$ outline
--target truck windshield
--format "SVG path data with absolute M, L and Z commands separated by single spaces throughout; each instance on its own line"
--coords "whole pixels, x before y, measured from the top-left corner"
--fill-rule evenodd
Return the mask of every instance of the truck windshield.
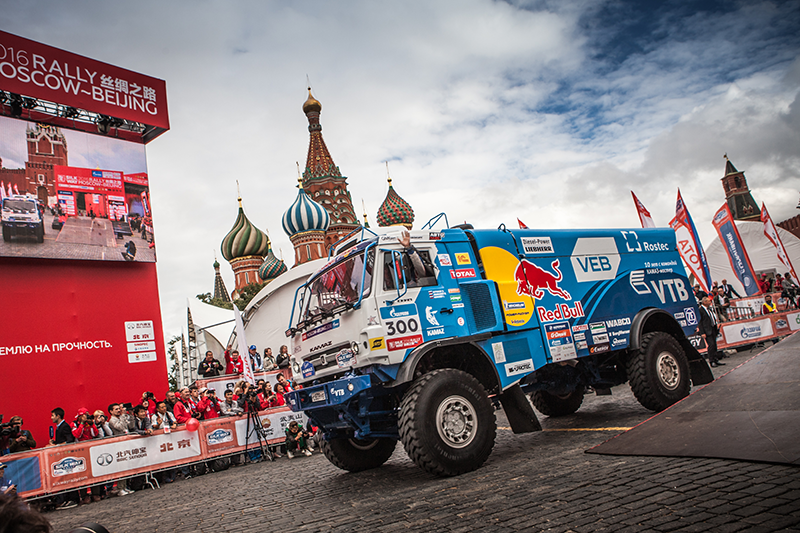
M 312 321 L 318 317 L 331 316 L 339 308 L 352 307 L 362 295 L 362 277 L 363 279 L 363 297 L 369 296 L 370 292 L 374 262 L 374 251 L 370 249 L 365 266 L 363 252 L 347 258 L 325 270 L 309 283 L 307 296 L 308 300 L 305 306 L 305 311 L 302 316 L 303 321 Z
M 28 200 L 12 199 L 5 199 L 3 202 L 3 210 L 11 211 L 15 213 L 36 213 L 36 204 L 32 201 Z

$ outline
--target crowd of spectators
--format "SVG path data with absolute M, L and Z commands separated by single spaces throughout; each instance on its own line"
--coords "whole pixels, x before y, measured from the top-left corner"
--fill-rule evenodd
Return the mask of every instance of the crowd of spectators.
M 765 273 L 758 279 L 759 294 L 763 294 L 764 301 L 760 309 L 760 314 L 764 315 L 788 309 L 800 309 L 800 286 L 792 279 L 792 275 L 788 272 L 783 275 L 779 273 L 772 278 Z M 723 279 L 721 283 L 714 281 L 709 292 L 705 292 L 698 283 L 694 287 L 694 294 L 699 304 L 707 296 L 710 301 L 710 306 L 714 311 L 719 322 L 725 322 L 749 317 L 741 314 L 749 312 L 733 304 L 732 300 L 742 298 L 727 280 Z M 779 302 L 773 302 L 772 293 L 780 293 Z
M 107 411 L 79 408 L 70 424 L 66 419 L 66 414 L 60 406 L 52 410 L 49 446 L 123 435 L 148 436 L 158 429 L 168 433 L 192 419 L 208 420 L 223 416 L 242 416 L 257 406 L 259 411 L 286 405 L 284 393 L 297 388 L 280 372 L 274 391 L 268 380 L 260 379 L 253 385 L 241 379 L 224 392 L 224 398 L 217 398 L 215 389 L 195 386 L 166 391 L 163 400 L 157 400 L 153 392 L 144 392 L 135 406 L 131 403 L 113 403 L 107 406 Z M 109 496 L 124 496 L 135 492 L 129 486 L 129 480 L 121 479 L 115 485 L 111 483 L 58 495 L 53 503 L 56 509 L 66 509 L 100 500 Z M 35 449 L 37 444 L 30 432 L 23 428 L 23 417 L 13 416 L 7 425 L 8 429 L 0 439 L 0 456 Z M 314 429 L 310 426 L 299 431 L 292 426 L 286 428 L 286 439 L 283 444 L 272 445 L 274 457 L 282 457 L 277 449 L 292 446 L 286 453 L 289 458 L 294 457 L 294 449 L 310 456 L 310 437 L 314 435 Z M 255 371 L 268 371 L 280 368 L 268 347 L 261 356 L 253 345 L 248 354 Z M 222 375 L 223 364 L 214 357 L 212 352 L 208 352 L 197 372 L 207 378 Z M 182 467 L 175 471 L 160 472 L 160 481 L 170 483 L 180 476 L 187 480 L 197 472 L 196 468 Z M 225 352 L 226 373 L 242 374 L 242 361 L 237 351 Z M 283 346 L 280 353 L 287 354 L 283 359 L 288 363 L 288 350 Z M 16 490 L 9 482 L 1 491 Z M 233 464 L 244 464 L 244 458 L 234 458 Z M 250 460 L 261 460 L 251 452 Z M 0 462 L 0 483 L 4 465 Z

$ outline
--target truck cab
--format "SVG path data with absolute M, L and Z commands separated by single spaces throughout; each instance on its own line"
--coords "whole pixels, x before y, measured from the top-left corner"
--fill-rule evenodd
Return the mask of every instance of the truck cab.
M 515 433 L 541 429 L 531 404 L 550 417 L 570 414 L 579 408 L 588 387 L 600 392 L 629 381 L 639 402 L 652 410 L 661 410 L 687 395 L 691 385 L 710 381 L 711 371 L 689 341 L 697 322 L 697 306 L 677 254 L 674 232 L 668 230 L 508 230 L 502 226 L 494 231 L 462 227 L 408 232 L 396 229 L 380 235 L 362 232 L 338 244 L 327 264 L 298 289 L 287 335 L 291 340 L 291 366 L 295 380 L 304 387 L 287 395 L 291 408 L 304 411 L 324 432 L 323 453 L 336 465 L 351 471 L 377 466 L 389 458 L 399 439 L 414 462 L 433 474 L 454 475 L 479 467 L 491 452 L 495 433 L 492 399 L 501 402 Z
M 40 244 L 44 239 L 44 222 L 42 212 L 36 199 L 25 195 L 13 195 L 3 198 L 0 210 L 0 223 L 2 227 L 3 240 L 7 242 L 11 241 L 12 237 L 17 235 L 34 236 Z

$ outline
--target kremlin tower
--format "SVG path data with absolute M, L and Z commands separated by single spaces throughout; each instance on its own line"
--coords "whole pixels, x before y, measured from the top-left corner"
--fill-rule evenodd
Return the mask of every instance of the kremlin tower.
M 325 233 L 324 244 L 325 252 L 335 242 L 360 226 L 352 204 L 351 196 L 347 188 L 347 181 L 333 161 L 321 133 L 322 129 L 320 122 L 321 103 L 313 97 L 309 88 L 309 97 L 303 105 L 303 111 L 307 117 L 309 124 L 310 141 L 301 190 L 305 190 L 308 196 L 318 204 L 323 206 L 329 215 L 330 223 Z
M 727 204 L 735 220 L 760 221 L 760 210 L 751 194 L 743 171 L 738 171 L 725 154 L 726 164 L 725 176 L 721 180 L 724 188 Z
M 213 299 L 230 303 L 231 301 L 230 296 L 227 292 L 224 282 L 221 276 L 220 269 L 220 263 L 215 259 L 213 265 L 215 272 L 215 277 Z
M 328 211 L 321 205 L 313 200 L 303 187 L 303 179 L 299 177 L 298 182 L 299 191 L 295 201 L 284 214 L 282 222 L 283 229 L 290 239 L 295 249 L 295 266 L 326 256 L 326 241 L 331 223 Z
M 241 197 L 238 197 L 239 209 L 237 218 L 233 227 L 223 240 L 221 247 L 222 255 L 231 265 L 235 278 L 235 288 L 232 294 L 233 299 L 237 298 L 241 290 L 248 285 L 255 283 L 261 283 L 258 272 L 270 248 L 270 244 L 268 236 L 252 224 L 244 214 Z
M 388 173 L 388 162 L 387 165 L 387 180 L 389 185 L 387 195 L 380 207 L 377 214 L 377 222 L 379 227 L 398 226 L 404 226 L 411 231 L 415 216 L 411 205 L 398 195 L 395 191 L 392 185 L 392 180 Z

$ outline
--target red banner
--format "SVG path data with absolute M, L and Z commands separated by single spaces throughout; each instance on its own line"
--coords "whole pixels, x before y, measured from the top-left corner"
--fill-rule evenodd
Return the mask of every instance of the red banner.
M 169 129 L 167 105 L 166 83 L 162 80 L 141 74 L 20 37 L 0 30 L 0 89 L 102 114 Z
M 105 170 L 63 166 L 59 165 L 53 165 L 54 172 L 56 180 L 56 186 L 58 190 L 73 190 L 91 193 L 105 193 L 109 192 L 118 193 L 124 193 L 123 175 L 122 172 Z

